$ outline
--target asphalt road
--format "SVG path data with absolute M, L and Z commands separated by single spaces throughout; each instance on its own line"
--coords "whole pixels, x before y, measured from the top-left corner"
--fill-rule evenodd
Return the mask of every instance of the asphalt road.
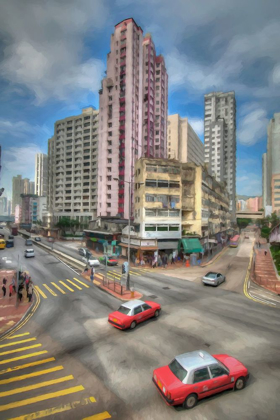
M 26 260 L 22 257 L 25 248 L 23 238 L 16 237 L 15 248 L 2 251 L 0 255 L 15 259 L 20 254 L 22 262 L 43 295 L 38 309 L 29 322 L 14 334 L 27 334 L 1 343 L 0 354 L 0 373 L 0 419 L 10 419 L 47 409 L 57 413 L 53 418 L 75 420 L 103 413 L 99 418 L 128 419 L 202 419 L 250 419 L 262 420 L 279 418 L 280 350 L 280 310 L 260 305 L 235 292 L 221 288 L 204 287 L 200 284 L 162 276 L 149 272 L 147 276 L 140 269 L 133 279 L 138 290 L 144 294 L 144 298 L 157 301 L 162 305 L 162 315 L 156 320 L 151 320 L 131 331 L 120 331 L 107 324 L 108 313 L 118 308 L 120 302 L 86 281 L 42 249 L 36 248 L 36 258 Z M 246 388 L 239 392 L 228 391 L 202 401 L 191 411 L 166 406 L 151 381 L 153 369 L 169 363 L 175 355 L 201 348 L 212 353 L 228 353 L 242 361 L 248 368 L 251 375 Z M 56 358 L 42 364 L 10 371 L 6 369 Z M 18 376 L 50 369 L 54 370 L 20 380 Z M 7 354 L 11 350 L 38 345 L 42 346 Z M 31 338 L 37 339 L 29 342 L 9 345 L 14 342 Z M 29 356 L 25 359 L 7 361 L 23 355 Z M 48 352 L 38 355 L 29 355 L 42 351 Z M 16 382 L 6 382 L 14 378 Z M 20 391 L 13 391 L 25 387 Z

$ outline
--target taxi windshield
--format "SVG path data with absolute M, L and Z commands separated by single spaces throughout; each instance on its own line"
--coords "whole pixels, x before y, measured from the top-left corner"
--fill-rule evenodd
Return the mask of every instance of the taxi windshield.
M 118 310 L 117 311 L 124 314 L 128 315 L 130 313 L 131 309 L 124 306 L 120 306 Z
M 186 377 L 188 372 L 180 365 L 176 359 L 175 359 L 168 365 L 173 374 L 182 382 L 183 382 Z

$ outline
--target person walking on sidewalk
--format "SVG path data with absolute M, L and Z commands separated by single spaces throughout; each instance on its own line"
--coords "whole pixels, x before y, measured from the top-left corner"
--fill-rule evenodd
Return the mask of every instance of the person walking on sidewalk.
M 91 271 L 90 280 L 93 281 L 94 279 L 95 270 L 94 267 L 91 267 Z
M 12 284 L 11 282 L 14 292 L 16 292 L 15 279 L 13 275 L 12 282 Z
M 29 300 L 29 302 L 31 302 L 33 294 L 33 286 L 32 281 L 30 281 L 28 287 L 28 291 L 27 296 Z
M 30 279 L 27 275 L 25 281 L 26 292 L 28 292 L 29 282 L 30 284 L 31 279 L 31 277 Z
M 9 286 L 9 297 L 11 297 L 13 292 L 13 287 L 12 282 Z
M 265 250 L 264 253 L 265 257 L 267 254 L 267 250 Z
M 2 284 L 3 297 L 5 297 L 6 293 L 6 288 L 7 280 L 4 276 Z

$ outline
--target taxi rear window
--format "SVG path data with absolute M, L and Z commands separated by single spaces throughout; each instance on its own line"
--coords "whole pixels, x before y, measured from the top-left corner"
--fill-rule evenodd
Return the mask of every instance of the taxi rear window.
M 123 306 L 120 306 L 118 310 L 118 312 L 125 314 L 129 314 L 131 309 Z
M 186 377 L 188 372 L 182 367 L 176 359 L 175 359 L 168 365 L 173 374 L 174 374 L 182 383 Z

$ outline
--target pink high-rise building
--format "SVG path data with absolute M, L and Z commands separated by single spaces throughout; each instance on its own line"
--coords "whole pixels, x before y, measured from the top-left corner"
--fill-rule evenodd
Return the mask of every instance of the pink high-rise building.
M 98 186 L 98 216 L 114 216 L 118 214 L 122 217 L 128 218 L 129 212 L 129 200 L 133 203 L 134 179 L 134 168 L 136 160 L 142 156 L 157 157 L 166 157 L 167 105 L 167 76 L 163 56 L 156 56 L 154 45 L 149 34 L 143 41 L 143 32 L 133 19 L 129 18 L 117 24 L 111 38 L 111 50 L 107 56 L 107 73 L 102 82 L 102 87 L 99 93 L 99 149 Z M 131 181 L 131 193 L 129 196 L 129 185 L 126 181 Z M 133 213 L 133 204 L 131 208 Z

